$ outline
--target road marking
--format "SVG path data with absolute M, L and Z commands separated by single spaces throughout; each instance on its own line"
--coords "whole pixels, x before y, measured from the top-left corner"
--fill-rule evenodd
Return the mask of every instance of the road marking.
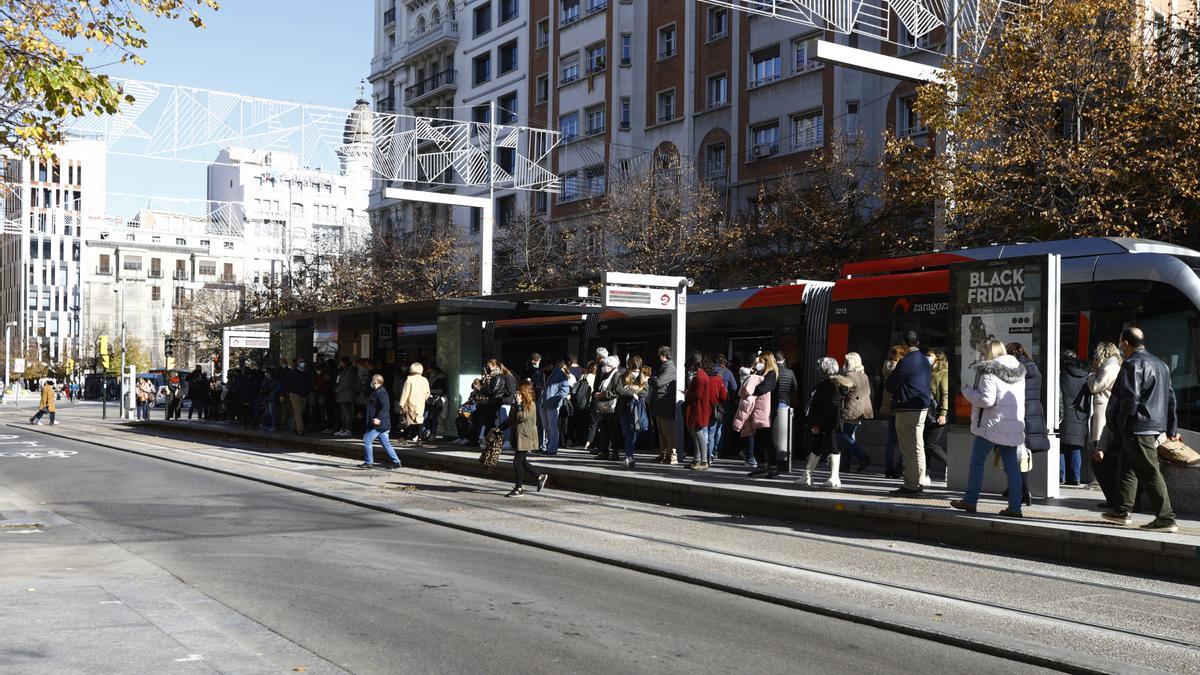
M 40 447 L 41 445 L 39 441 L 0 441 L 0 445 L 23 445 L 29 447 Z
M 191 654 L 184 658 L 176 659 L 173 661 L 177 663 L 182 662 L 192 662 L 204 660 L 201 654 Z
M 18 457 L 27 458 L 67 458 L 78 454 L 77 451 L 48 449 L 44 452 L 28 451 L 4 452 L 0 452 L 0 458 Z

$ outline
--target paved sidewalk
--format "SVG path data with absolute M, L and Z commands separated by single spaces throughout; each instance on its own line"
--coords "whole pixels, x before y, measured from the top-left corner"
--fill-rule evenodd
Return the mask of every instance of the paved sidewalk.
M 22 499 L 14 492 L 0 486 L 0 606 L 5 608 L 0 614 L 0 666 L 6 672 L 30 674 L 76 672 L 169 673 L 270 673 L 289 672 L 338 673 L 340 669 L 196 590 L 155 565 L 102 538 L 86 528 Z
M 896 498 L 887 493 L 899 484 L 878 474 L 843 472 L 843 489 L 804 488 L 793 483 L 794 475 L 772 480 L 748 478 L 740 461 L 723 459 L 707 472 L 692 472 L 682 466 L 662 466 L 643 454 L 633 471 L 616 462 L 600 461 L 580 450 L 564 450 L 556 457 L 536 456 L 557 488 L 658 503 L 699 508 L 725 513 L 762 515 L 898 535 L 944 543 L 1171 577 L 1200 579 L 1200 521 L 1181 518 L 1177 534 L 1149 533 L 1108 524 L 1099 517 L 1100 491 L 1087 488 L 1064 488 L 1065 498 L 1026 507 L 1023 520 L 994 515 L 1006 505 L 995 495 L 985 495 L 975 516 L 951 510 L 948 501 L 961 495 L 936 484 L 921 498 Z M 222 422 L 153 421 L 146 425 L 114 423 L 111 419 L 103 423 L 98 420 L 72 420 L 56 428 L 59 433 L 91 424 L 116 425 L 132 434 L 201 436 L 229 444 L 249 444 L 285 452 L 306 451 L 359 459 L 362 452 L 360 439 L 247 430 Z M 440 442 L 422 447 L 395 446 L 407 464 L 474 475 L 482 474 L 477 450 Z M 504 455 L 495 475 L 511 476 L 510 455 Z M 1135 523 L 1149 522 L 1151 515 L 1135 515 Z M 827 473 L 819 469 L 813 480 L 818 484 Z

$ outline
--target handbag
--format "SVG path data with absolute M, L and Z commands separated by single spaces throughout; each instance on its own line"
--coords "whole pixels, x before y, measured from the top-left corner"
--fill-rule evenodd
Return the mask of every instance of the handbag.
M 595 405 L 597 414 L 608 415 L 616 413 L 617 399 L 614 397 L 612 398 L 597 400 Z
M 491 474 L 494 470 L 497 464 L 503 448 L 504 438 L 503 431 L 498 428 L 492 428 L 486 434 L 481 454 L 479 458 L 479 462 L 485 469 L 486 473 Z

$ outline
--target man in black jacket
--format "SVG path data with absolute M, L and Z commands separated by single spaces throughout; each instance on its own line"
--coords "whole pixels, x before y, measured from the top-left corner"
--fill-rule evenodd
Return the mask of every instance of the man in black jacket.
M 885 383 L 886 390 L 892 393 L 892 410 L 894 415 L 897 439 L 905 465 L 902 487 L 891 493 L 900 496 L 921 494 L 923 490 L 920 481 L 925 474 L 924 427 L 927 414 L 932 402 L 931 387 L 931 367 L 927 358 L 919 349 L 919 339 L 915 331 L 909 330 L 903 337 L 908 350 L 907 355 L 900 360 Z
M 1160 470 L 1157 449 L 1162 435 L 1178 441 L 1176 406 L 1170 371 L 1162 361 L 1145 350 L 1143 332 L 1137 327 L 1128 327 L 1123 332 L 1118 346 L 1126 356 L 1115 386 L 1117 393 L 1113 398 L 1118 400 L 1115 420 L 1118 424 L 1121 443 L 1121 507 L 1103 514 L 1104 519 L 1126 525 L 1132 524 L 1130 513 L 1134 506 L 1140 481 L 1147 486 L 1151 505 L 1157 517 L 1140 529 L 1159 532 L 1177 532 L 1177 527 L 1164 480 Z
M 778 384 L 774 392 L 774 399 L 770 413 L 774 440 L 777 450 L 781 473 L 790 467 L 790 457 L 793 435 L 791 426 L 793 401 L 797 392 L 798 383 L 794 371 L 788 367 L 784 353 L 779 351 L 774 353 L 779 372 Z

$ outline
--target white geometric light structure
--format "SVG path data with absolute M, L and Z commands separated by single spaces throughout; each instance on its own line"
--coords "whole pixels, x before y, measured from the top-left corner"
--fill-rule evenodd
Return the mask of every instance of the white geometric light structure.
M 370 116 L 359 128 L 367 129 L 372 180 L 553 192 L 559 189 L 559 178 L 544 167 L 560 137 L 557 131 L 502 124 L 493 124 L 319 106 L 245 96 L 232 93 L 126 79 L 115 82 L 136 99 L 112 115 L 66 120 L 67 131 L 74 135 L 103 140 L 111 155 L 211 164 L 222 149 L 237 147 L 294 153 L 306 167 L 337 166 L 339 149 L 343 146 L 347 120 L 352 115 Z M 506 161 L 502 164 L 496 160 L 501 153 Z

